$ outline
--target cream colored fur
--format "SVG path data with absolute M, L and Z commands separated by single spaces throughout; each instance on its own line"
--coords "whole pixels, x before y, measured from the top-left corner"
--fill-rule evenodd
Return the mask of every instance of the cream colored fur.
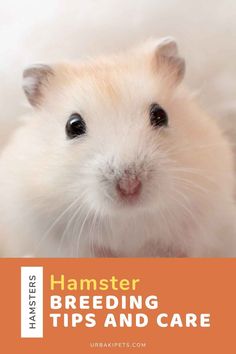
M 60 64 L 52 66 L 54 73 L 43 85 L 39 107 L 28 113 L 23 127 L 19 129 L 3 152 L 0 161 L 0 217 L 4 246 L 4 256 L 22 256 L 29 253 L 38 256 L 192 256 L 206 257 L 211 256 L 236 256 L 235 204 L 234 199 L 235 179 L 233 169 L 233 156 L 230 145 L 215 121 L 202 111 L 182 83 L 178 84 L 174 69 L 158 59 L 158 42 L 149 42 L 140 48 L 118 55 L 86 62 Z M 122 204 L 115 194 L 115 180 L 128 166 L 132 166 L 142 179 L 143 187 L 140 199 L 135 205 Z M 79 112 L 84 118 L 88 128 L 87 136 L 69 142 L 65 135 L 65 124 L 71 112 Z M 154 101 L 160 104 L 169 114 L 169 128 L 151 129 L 149 118 L 149 107 Z

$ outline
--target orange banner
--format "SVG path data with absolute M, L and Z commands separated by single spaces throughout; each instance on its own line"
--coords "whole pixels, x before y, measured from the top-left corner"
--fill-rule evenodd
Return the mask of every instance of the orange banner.
M 235 332 L 236 304 L 236 288 L 235 284 L 236 268 L 236 259 L 0 259 L 1 290 L 1 352 L 14 354 L 79 353 L 83 354 L 98 353 L 131 353 L 166 354 L 173 353 L 190 354 L 236 353 Z

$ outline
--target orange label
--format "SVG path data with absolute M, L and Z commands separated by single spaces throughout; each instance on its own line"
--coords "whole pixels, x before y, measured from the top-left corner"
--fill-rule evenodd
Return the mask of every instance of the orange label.
M 47 353 L 77 353 L 81 354 L 100 353 L 127 353 L 170 354 L 174 353 L 189 354 L 205 353 L 209 354 L 236 353 L 235 331 L 236 305 L 236 287 L 235 283 L 236 269 L 236 259 L 0 259 L 1 290 L 0 296 L 1 316 L 1 348 L 4 353 L 30 354 Z

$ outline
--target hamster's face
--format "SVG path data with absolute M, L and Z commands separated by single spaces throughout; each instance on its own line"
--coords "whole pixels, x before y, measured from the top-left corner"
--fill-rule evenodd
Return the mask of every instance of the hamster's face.
M 25 87 L 26 94 L 33 105 L 37 106 L 37 117 L 31 124 L 34 128 L 35 136 L 32 137 L 41 145 L 40 169 L 43 170 L 42 189 L 48 189 L 47 198 L 51 198 L 53 203 L 57 203 L 58 197 L 66 200 L 67 205 L 77 204 L 88 213 L 99 213 L 103 215 L 112 215 L 132 213 L 155 208 L 167 209 L 173 206 L 180 207 L 190 189 L 199 194 L 206 180 L 201 176 L 212 169 L 208 154 L 202 159 L 202 152 L 196 151 L 191 146 L 199 146 L 199 137 L 206 127 L 200 119 L 191 118 L 190 102 L 178 85 L 183 75 L 183 61 L 178 57 L 176 48 L 172 41 L 163 42 L 153 55 L 148 54 L 132 53 L 128 56 L 86 64 L 57 66 L 53 69 L 47 67 L 32 69 L 25 74 L 26 80 L 30 79 Z M 42 86 L 42 77 L 47 76 L 45 85 L 42 87 L 34 86 L 38 79 L 33 76 L 40 71 L 40 85 Z M 35 158 L 36 166 L 40 162 Z

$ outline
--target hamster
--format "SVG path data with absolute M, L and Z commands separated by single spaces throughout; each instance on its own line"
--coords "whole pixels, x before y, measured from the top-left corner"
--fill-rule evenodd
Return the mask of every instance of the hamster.
M 194 95 L 184 87 L 185 60 L 179 55 L 175 40 L 169 37 L 156 40 L 149 40 L 141 46 L 113 56 L 97 58 L 82 62 L 32 66 L 24 71 L 23 89 L 32 108 L 24 119 L 24 124 L 18 129 L 0 156 L 0 223 L 4 256 L 87 257 L 227 257 L 236 256 L 236 231 L 235 222 L 236 210 L 234 198 L 235 178 L 231 146 L 214 120 L 207 115 L 195 102 Z

